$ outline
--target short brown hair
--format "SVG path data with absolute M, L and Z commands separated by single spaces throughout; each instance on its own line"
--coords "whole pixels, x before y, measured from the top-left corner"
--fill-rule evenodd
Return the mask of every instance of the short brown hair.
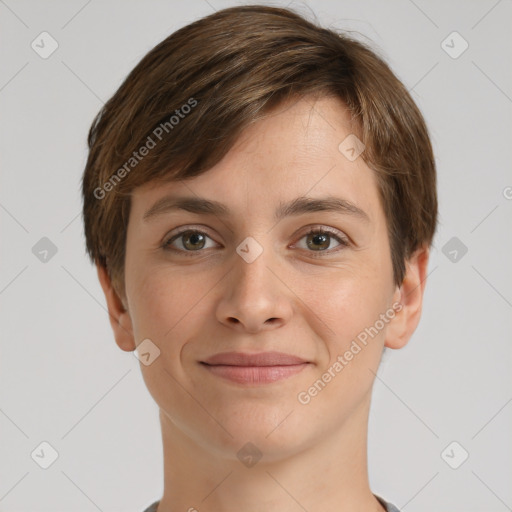
M 400 286 L 405 274 L 405 262 L 416 249 L 431 245 L 437 222 L 436 170 L 432 149 L 424 119 L 405 87 L 380 57 L 366 45 L 340 32 L 323 28 L 288 9 L 259 5 L 249 5 L 224 9 L 181 28 L 153 48 L 131 72 L 116 92 L 95 117 L 88 136 L 89 152 L 82 183 L 83 211 L 87 252 L 95 263 L 106 267 L 118 293 L 124 294 L 124 270 L 126 235 L 130 205 L 130 194 L 137 187 L 154 180 L 178 180 L 198 176 L 214 166 L 231 149 L 245 127 L 261 118 L 285 100 L 306 95 L 338 97 L 347 107 L 365 146 L 362 158 L 376 174 L 379 192 L 387 222 L 395 283 Z M 134 151 L 149 144 L 150 138 L 154 144 L 143 158 L 135 158 Z M 165 144 L 156 144 L 156 134 L 166 131 Z

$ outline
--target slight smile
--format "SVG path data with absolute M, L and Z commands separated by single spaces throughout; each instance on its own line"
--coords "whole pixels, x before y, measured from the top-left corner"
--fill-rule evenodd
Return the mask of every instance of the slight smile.
M 213 356 L 205 360 L 200 362 L 205 368 L 213 374 L 240 384 L 250 384 L 254 385 L 270 383 L 285 379 L 302 371 L 312 363 L 293 355 L 277 352 L 266 352 L 254 354 L 250 354 L 238 352 L 225 352 Z

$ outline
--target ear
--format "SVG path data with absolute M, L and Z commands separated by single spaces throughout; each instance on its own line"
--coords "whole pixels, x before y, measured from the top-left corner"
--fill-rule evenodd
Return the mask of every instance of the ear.
M 405 346 L 416 329 L 420 319 L 422 310 L 423 294 L 426 283 L 426 275 L 429 257 L 429 248 L 425 247 L 417 250 L 406 263 L 406 273 L 403 281 L 400 287 L 396 291 L 394 295 L 394 301 L 402 306 L 396 308 L 395 316 L 388 325 L 386 335 L 385 346 L 394 349 L 399 349 Z
M 114 288 L 106 268 L 100 264 L 96 264 L 98 277 L 106 299 L 110 322 L 112 327 L 117 345 L 124 351 L 132 351 L 136 349 L 136 345 L 134 340 L 132 323 L 130 315 Z

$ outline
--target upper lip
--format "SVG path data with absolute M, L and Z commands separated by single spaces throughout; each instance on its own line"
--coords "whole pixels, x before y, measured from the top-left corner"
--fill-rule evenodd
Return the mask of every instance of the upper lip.
M 216 354 L 201 362 L 211 365 L 249 366 L 275 366 L 294 365 L 307 363 L 308 361 L 293 355 L 274 351 L 251 354 L 240 352 L 226 352 Z

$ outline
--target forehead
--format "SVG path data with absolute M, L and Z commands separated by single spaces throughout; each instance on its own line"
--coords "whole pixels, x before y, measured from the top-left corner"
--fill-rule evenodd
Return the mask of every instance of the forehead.
M 132 212 L 139 217 L 143 216 L 149 207 L 167 194 L 214 198 L 247 215 L 254 212 L 264 212 L 266 204 L 287 201 L 300 196 L 317 197 L 331 195 L 342 197 L 356 204 L 366 211 L 370 218 L 378 214 L 378 193 L 374 174 L 360 157 L 352 161 L 340 149 L 340 145 L 349 137 L 354 137 L 358 127 L 352 122 L 350 114 L 341 100 L 331 97 L 314 98 L 304 97 L 284 103 L 244 130 L 235 144 L 219 163 L 202 174 L 193 178 L 161 184 L 149 183 L 133 191 Z

